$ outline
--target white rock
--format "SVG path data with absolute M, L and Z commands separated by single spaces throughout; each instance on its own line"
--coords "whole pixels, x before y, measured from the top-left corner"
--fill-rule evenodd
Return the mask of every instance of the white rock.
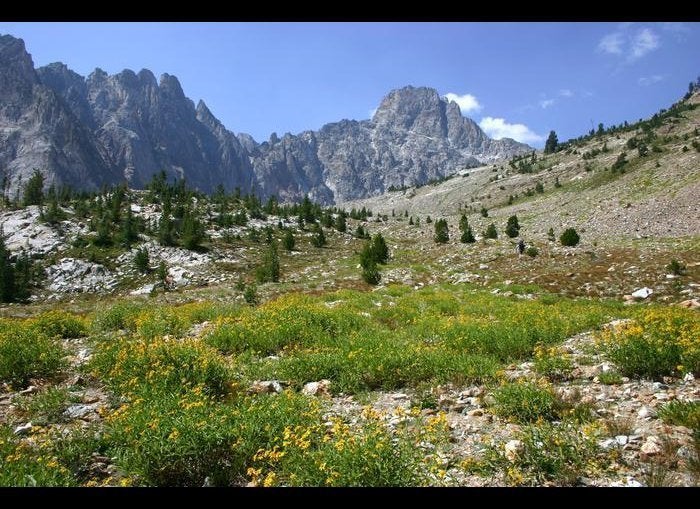
M 302 390 L 303 394 L 311 396 L 326 396 L 330 397 L 330 391 L 331 381 L 327 379 L 322 379 L 322 380 L 305 384 Z
M 641 446 L 640 451 L 642 455 L 651 456 L 659 454 L 661 451 L 661 447 L 659 439 L 655 436 L 649 436 L 643 445 Z
M 32 430 L 33 424 L 30 422 L 27 423 L 22 425 L 17 426 L 14 430 L 14 434 L 19 435 L 25 434 Z
M 248 390 L 251 393 L 256 394 L 277 393 L 281 393 L 283 390 L 281 384 L 275 380 L 269 381 L 254 381 Z
M 650 408 L 646 406 L 642 406 L 638 412 L 637 411 L 637 416 L 642 419 L 655 416 L 655 412 Z
M 73 419 L 77 419 L 82 418 L 93 412 L 95 409 L 94 405 L 75 404 L 77 405 L 72 405 L 65 410 L 63 414 L 66 418 Z
M 643 288 L 636 290 L 631 294 L 633 298 L 641 299 L 645 299 L 652 294 L 653 294 L 653 290 L 652 289 L 647 287 L 643 287 Z
M 617 435 L 615 438 L 616 441 L 618 445 L 623 446 L 628 443 L 628 437 L 625 435 Z
M 504 447 L 504 453 L 507 460 L 513 462 L 518 458 L 520 452 L 524 449 L 524 445 L 522 441 L 513 439 L 507 442 Z
M 692 383 L 695 379 L 694 374 L 689 372 L 683 377 L 683 381 L 687 383 Z
M 150 295 L 152 292 L 155 286 L 155 284 L 147 284 L 137 289 L 130 292 L 130 295 Z

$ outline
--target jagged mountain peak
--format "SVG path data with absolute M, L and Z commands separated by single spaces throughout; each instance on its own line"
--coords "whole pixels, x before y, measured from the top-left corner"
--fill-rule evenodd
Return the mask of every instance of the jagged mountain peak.
M 165 72 L 158 81 L 150 70 L 142 69 L 137 73 L 128 68 L 111 75 L 98 67 L 85 79 L 60 61 L 36 70 L 22 40 L 3 35 L 0 40 L 0 121 L 8 125 L 12 143 L 0 139 L 0 163 L 7 167 L 14 186 L 19 187 L 19 179 L 39 163 L 51 181 L 93 186 L 125 179 L 133 187 L 142 187 L 161 169 L 174 178 L 185 177 L 189 184 L 206 192 L 221 184 L 229 190 L 235 187 L 286 200 L 297 200 L 306 194 L 325 203 L 381 194 L 390 186 L 413 185 L 452 174 L 461 169 L 532 149 L 512 141 L 490 140 L 472 120 L 462 116 L 457 104 L 442 98 L 434 88 L 409 86 L 392 90 L 383 98 L 372 120 L 343 120 L 323 126 L 318 130 L 280 136 L 274 133 L 260 145 L 247 134 L 234 135 L 213 114 L 202 99 L 196 105 L 185 94 L 178 78 Z M 30 129 L 20 121 L 23 115 L 37 124 Z M 73 178 L 78 167 L 83 180 Z M 16 133 L 22 133 L 22 143 L 17 142 Z M 69 145 L 71 157 L 64 156 Z

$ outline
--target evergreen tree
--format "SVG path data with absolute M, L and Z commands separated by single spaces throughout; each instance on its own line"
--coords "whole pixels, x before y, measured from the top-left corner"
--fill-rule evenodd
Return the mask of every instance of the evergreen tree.
M 341 212 L 339 212 L 335 220 L 335 227 L 337 231 L 342 233 L 346 232 L 347 228 L 346 218 L 345 217 L 345 213 Z
M 260 282 L 278 282 L 280 275 L 280 264 L 276 245 L 273 241 L 269 246 L 264 255 L 262 263 L 263 264 L 256 269 L 256 279 Z
M 487 228 L 484 233 L 483 235 L 485 238 L 496 239 L 498 236 L 496 228 L 494 223 L 491 223 Z
M 547 233 L 548 237 L 548 239 L 550 242 L 554 242 L 555 240 L 555 235 L 554 231 L 552 227 L 550 227 Z
M 163 201 L 163 206 L 161 216 L 158 225 L 158 241 L 163 246 L 171 246 L 175 245 L 174 232 L 174 226 L 171 216 L 171 202 L 169 198 Z
M 283 238 L 283 244 L 286 250 L 291 252 L 294 248 L 295 244 L 295 239 L 291 230 L 288 229 L 285 233 L 284 237 Z
M 314 234 L 311 239 L 312 245 L 318 248 L 324 247 L 327 243 L 322 227 L 318 224 L 314 224 Z
M 15 277 L 14 268 L 11 263 L 10 258 L 10 254 L 6 247 L 4 236 L 0 232 L 0 301 L 5 302 L 12 302 L 15 298 Z
M 480 213 L 482 217 L 487 218 L 488 216 L 488 210 L 484 207 L 482 206 Z
M 24 188 L 22 206 L 36 205 L 42 205 L 44 201 L 43 184 L 44 186 L 44 177 L 40 171 L 35 169 L 33 174 L 27 182 Z
M 558 143 L 558 139 L 556 134 L 554 130 L 551 130 L 545 143 L 544 152 L 546 154 L 554 153 L 556 151 Z
M 194 250 L 198 248 L 205 237 L 205 231 L 204 226 L 198 217 L 195 211 L 187 208 L 184 214 L 181 230 L 180 241 L 183 247 L 189 250 Z
M 122 221 L 121 230 L 119 235 L 121 244 L 128 249 L 138 240 L 138 233 L 136 223 L 134 219 L 130 204 L 127 202 L 127 210 L 123 220 Z
M 560 237 L 560 241 L 563 246 L 575 246 L 579 243 L 580 239 L 579 235 L 574 228 L 567 228 Z
M 146 273 L 149 271 L 150 259 L 149 254 L 147 249 L 144 248 L 137 250 L 134 259 L 134 265 L 137 270 L 141 273 Z
M 371 249 L 372 255 L 373 260 L 378 263 L 384 264 L 388 261 L 389 255 L 389 250 L 384 238 L 381 233 L 377 233 L 372 239 Z
M 434 241 L 437 243 L 447 243 L 449 239 L 449 231 L 447 221 L 444 219 L 440 219 L 435 222 L 435 227 L 434 225 L 435 230 Z
M 520 227 L 517 216 L 513 215 L 508 218 L 506 227 L 505 232 L 510 238 L 514 238 L 519 235 Z
M 463 227 L 460 239 L 461 243 L 474 243 L 476 240 L 473 233 L 471 226 L 466 222 Z
M 362 267 L 362 274 L 363 280 L 369 284 L 374 285 L 378 284 L 381 279 L 381 274 L 378 270 L 376 262 L 370 261 L 367 265 Z

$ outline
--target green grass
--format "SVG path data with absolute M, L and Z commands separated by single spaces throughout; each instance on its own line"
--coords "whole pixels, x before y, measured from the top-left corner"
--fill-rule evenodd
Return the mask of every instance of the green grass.
M 47 335 L 36 328 L 30 323 L 11 320 L 1 320 L 0 325 L 0 382 L 6 382 L 17 387 L 24 387 L 32 377 L 55 377 L 66 365 L 64 358 L 67 353 L 61 344 L 59 339 Z
M 535 422 L 541 419 L 552 420 L 559 417 L 557 399 L 550 387 L 543 386 L 533 383 L 517 382 L 502 385 L 493 392 L 495 403 L 492 408 L 495 414 L 519 423 L 528 423 Z
M 16 403 L 17 407 L 36 425 L 45 425 L 52 423 L 61 422 L 63 418 L 62 414 L 71 402 L 76 402 L 80 399 L 70 395 L 68 389 L 64 388 L 50 387 L 43 391 L 31 396 L 24 396 L 17 398 Z
M 667 424 L 684 426 L 696 431 L 700 431 L 700 401 L 684 401 L 674 400 L 662 406 L 658 412 L 658 416 Z

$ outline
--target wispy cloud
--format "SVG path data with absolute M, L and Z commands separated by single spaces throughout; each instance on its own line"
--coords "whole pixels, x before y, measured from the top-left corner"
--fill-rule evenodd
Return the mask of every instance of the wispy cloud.
M 369 111 L 369 118 L 372 119 L 376 113 L 378 108 L 374 108 L 370 110 Z
M 670 33 L 679 41 L 685 40 L 688 34 L 692 32 L 691 28 L 686 23 L 680 22 L 666 22 L 661 25 L 662 30 Z
M 599 52 L 620 57 L 624 57 L 627 62 L 632 62 L 638 60 L 652 51 L 656 50 L 660 45 L 660 36 L 650 28 L 646 27 L 633 31 L 634 24 L 621 24 L 616 31 L 603 36 L 596 47 Z
M 562 89 L 559 91 L 559 95 L 562 97 L 570 98 L 574 96 L 574 93 L 569 89 Z
M 544 141 L 544 137 L 535 133 L 525 125 L 517 123 L 513 124 L 507 123 L 504 118 L 485 117 L 480 121 L 479 125 L 490 137 L 495 139 L 510 138 L 523 143 L 540 143 Z
M 598 45 L 598 50 L 606 53 L 613 54 L 622 54 L 623 50 L 622 50 L 624 41 L 621 32 L 615 32 L 610 34 L 605 35 L 600 41 Z
M 542 109 L 545 109 L 555 104 L 556 100 L 554 99 L 546 99 L 539 101 L 539 104 Z
M 640 77 L 638 80 L 638 84 L 641 86 L 649 86 L 662 81 L 664 80 L 664 76 L 662 75 L 650 75 L 652 76 Z
M 460 95 L 450 92 L 445 94 L 445 98 L 449 101 L 454 101 L 459 105 L 460 109 L 463 114 L 480 111 L 482 107 L 475 96 L 471 94 L 466 94 Z
M 650 28 L 644 28 L 632 37 L 630 48 L 630 56 L 632 59 L 636 59 L 640 58 L 659 47 L 659 38 Z

